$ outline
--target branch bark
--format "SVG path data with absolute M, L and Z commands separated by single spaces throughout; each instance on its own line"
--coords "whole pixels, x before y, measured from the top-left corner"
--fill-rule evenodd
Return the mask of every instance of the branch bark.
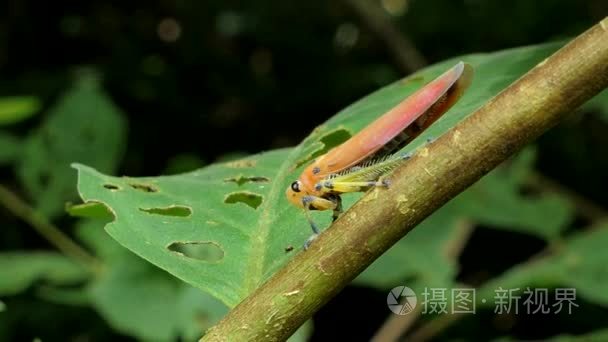
M 608 86 L 608 18 L 606 18 L 531 70 L 517 81 L 430 145 L 422 149 L 410 160 L 392 174 L 392 188 L 370 191 L 316 240 L 308 251 L 300 253 L 288 264 L 235 308 L 203 337 L 203 341 L 246 340 L 278 341 L 286 339 L 315 312 L 377 258 L 425 218 L 507 158 L 564 118 L 568 113 Z

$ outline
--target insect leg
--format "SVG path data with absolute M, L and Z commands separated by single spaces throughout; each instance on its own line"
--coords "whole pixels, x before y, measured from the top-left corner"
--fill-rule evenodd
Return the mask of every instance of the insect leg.
M 319 197 L 313 196 L 303 196 L 302 203 L 304 207 L 304 212 L 313 232 L 313 234 L 308 238 L 304 244 L 304 250 L 308 249 L 313 240 L 319 235 L 320 231 L 318 227 L 313 220 L 309 210 L 320 210 L 335 209 L 338 204 L 330 200 Z
M 333 209 L 332 222 L 336 220 L 343 211 L 341 196 L 336 196 L 336 207 Z
M 303 246 L 304 250 L 308 250 L 308 249 L 314 240 L 318 237 L 319 233 L 313 233 L 305 242 Z
M 364 191 L 369 188 L 379 186 L 388 187 L 388 182 L 382 181 L 369 181 L 339 182 L 335 182 L 330 180 L 323 183 L 324 187 L 333 191 L 341 193 L 357 192 Z
M 307 220 L 309 223 L 313 232 L 313 234 L 319 234 L 320 231 L 319 231 L 318 227 L 313 220 L 310 214 L 310 209 L 306 208 L 304 212 Z
M 337 204 L 333 198 L 325 198 L 309 195 L 303 197 L 302 202 L 304 208 L 310 210 L 331 210 L 335 208 Z

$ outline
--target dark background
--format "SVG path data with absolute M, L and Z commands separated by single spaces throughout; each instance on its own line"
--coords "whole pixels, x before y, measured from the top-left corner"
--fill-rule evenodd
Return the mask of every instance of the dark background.
M 228 152 L 240 151 L 249 153 L 296 144 L 316 126 L 356 99 L 407 74 L 394 60 L 382 39 L 372 31 L 346 1 L 309 1 L 293 2 L 269 1 L 174 1 L 140 2 L 102 1 L 73 2 L 7 1 L 0 7 L 0 91 L 6 95 L 27 93 L 51 100 L 71 83 L 76 66 L 94 66 L 102 76 L 105 88 L 129 117 L 129 143 L 124 173 L 132 175 L 156 174 L 162 171 L 167 160 L 178 152 L 191 153 L 209 162 Z M 465 53 L 491 51 L 575 36 L 608 13 L 606 1 L 528 0 L 510 1 L 507 5 L 500 1 L 412 1 L 386 0 L 386 4 L 403 4 L 403 13 L 392 18 L 392 24 L 409 37 L 428 63 Z M 340 41 L 339 31 L 346 26 L 357 30 L 355 41 Z
M 201 166 L 231 154 L 247 154 L 298 144 L 312 129 L 355 100 L 414 71 L 396 58 L 385 34 L 379 34 L 368 22 L 370 13 L 358 11 L 351 1 L 60 1 L 54 2 L 9 0 L 0 3 L 0 95 L 36 95 L 49 107 L 73 82 L 83 67 L 95 70 L 115 103 L 127 114 L 129 132 L 124 161 L 117 173 L 135 176 L 154 175 Z M 573 37 L 608 15 L 608 3 L 604 0 L 516 0 L 512 1 L 388 0 L 371 4 L 382 15 L 380 21 L 409 40 L 428 65 L 460 54 L 491 51 Z M 606 123 L 592 116 L 565 127 L 559 127 L 541 140 L 538 166 L 546 175 L 605 207 L 608 169 Z M 341 336 L 345 338 L 368 339 L 385 320 L 384 292 L 352 287 L 341 294 L 316 316 L 314 337 Z M 79 309 L 45 304 L 12 327 L 16 330 L 40 329 L 56 332 L 70 327 L 72 319 L 78 317 L 87 338 L 98 339 L 118 336 L 90 309 Z M 509 239 L 498 234 L 475 236 L 463 257 L 462 279 L 473 269 L 486 266 L 495 275 L 514 262 L 505 250 L 503 265 L 479 265 L 484 252 L 482 240 Z M 584 331 L 587 325 L 556 320 L 516 326 L 516 337 L 540 338 L 564 331 Z M 529 237 L 509 238 L 530 256 L 543 247 L 541 242 Z M 16 134 L 28 132 L 35 123 L 27 121 L 10 129 Z M 493 335 L 492 329 L 473 325 L 482 339 Z M 29 248 L 46 244 L 30 232 Z M 10 184 L 9 171 L 1 168 L 2 181 Z M 365 303 L 376 303 L 382 306 L 366 308 Z M 572 166 L 565 173 L 563 164 Z M 466 321 L 459 329 L 466 330 Z

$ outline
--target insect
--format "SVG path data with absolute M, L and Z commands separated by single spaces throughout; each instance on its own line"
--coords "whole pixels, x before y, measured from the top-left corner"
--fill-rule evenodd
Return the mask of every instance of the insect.
M 342 212 L 342 201 L 340 195 L 344 193 L 365 191 L 374 187 L 389 187 L 390 181 L 383 177 L 409 158 L 409 154 L 399 156 L 394 154 L 409 143 L 446 112 L 460 97 L 471 82 L 473 70 L 470 65 L 460 62 L 398 104 L 348 140 L 319 157 L 306 167 L 298 179 L 289 185 L 286 191 L 286 196 L 291 203 L 303 209 L 307 219 L 311 226 L 313 234 L 303 246 L 307 249 L 320 232 L 311 217 L 309 210 L 333 210 L 332 220 L 336 220 Z

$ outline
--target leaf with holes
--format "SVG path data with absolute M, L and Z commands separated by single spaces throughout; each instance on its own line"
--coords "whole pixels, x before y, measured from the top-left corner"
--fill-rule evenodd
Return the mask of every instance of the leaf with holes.
M 97 256 L 104 266 L 104 271 L 98 273 L 87 284 L 84 290 L 75 290 L 86 295 L 86 299 L 113 328 L 122 333 L 144 340 L 156 340 L 167 341 L 176 340 L 193 341 L 214 324 L 228 311 L 227 307 L 218 300 L 162 271 L 131 253 L 107 235 L 102 228 L 107 220 L 83 220 L 77 224 L 76 234 Z M 133 305 L 131 298 L 138 298 L 137 305 Z
M 465 56 L 438 64 L 386 87 L 355 103 L 315 129 L 298 147 L 259 154 L 236 161 L 212 165 L 193 172 L 172 176 L 141 178 L 115 177 L 105 175 L 87 166 L 75 165 L 79 174 L 78 189 L 84 202 L 97 202 L 106 205 L 114 216 L 114 221 L 106 226 L 107 232 L 119 242 L 139 255 L 187 282 L 208 292 L 230 306 L 234 306 L 263 282 L 298 251 L 310 233 L 310 228 L 299 210 L 289 205 L 284 197 L 284 191 L 311 159 L 344 141 L 413 92 L 461 60 L 471 63 L 476 72 L 473 84 L 463 98 L 425 133 L 405 149 L 412 150 L 420 146 L 430 137 L 438 137 L 510 83 L 558 48 L 558 43 L 517 49 L 490 54 Z M 315 220 L 324 226 L 328 226 L 331 214 L 315 212 Z M 355 195 L 345 198 L 346 206 L 352 204 L 359 196 Z

